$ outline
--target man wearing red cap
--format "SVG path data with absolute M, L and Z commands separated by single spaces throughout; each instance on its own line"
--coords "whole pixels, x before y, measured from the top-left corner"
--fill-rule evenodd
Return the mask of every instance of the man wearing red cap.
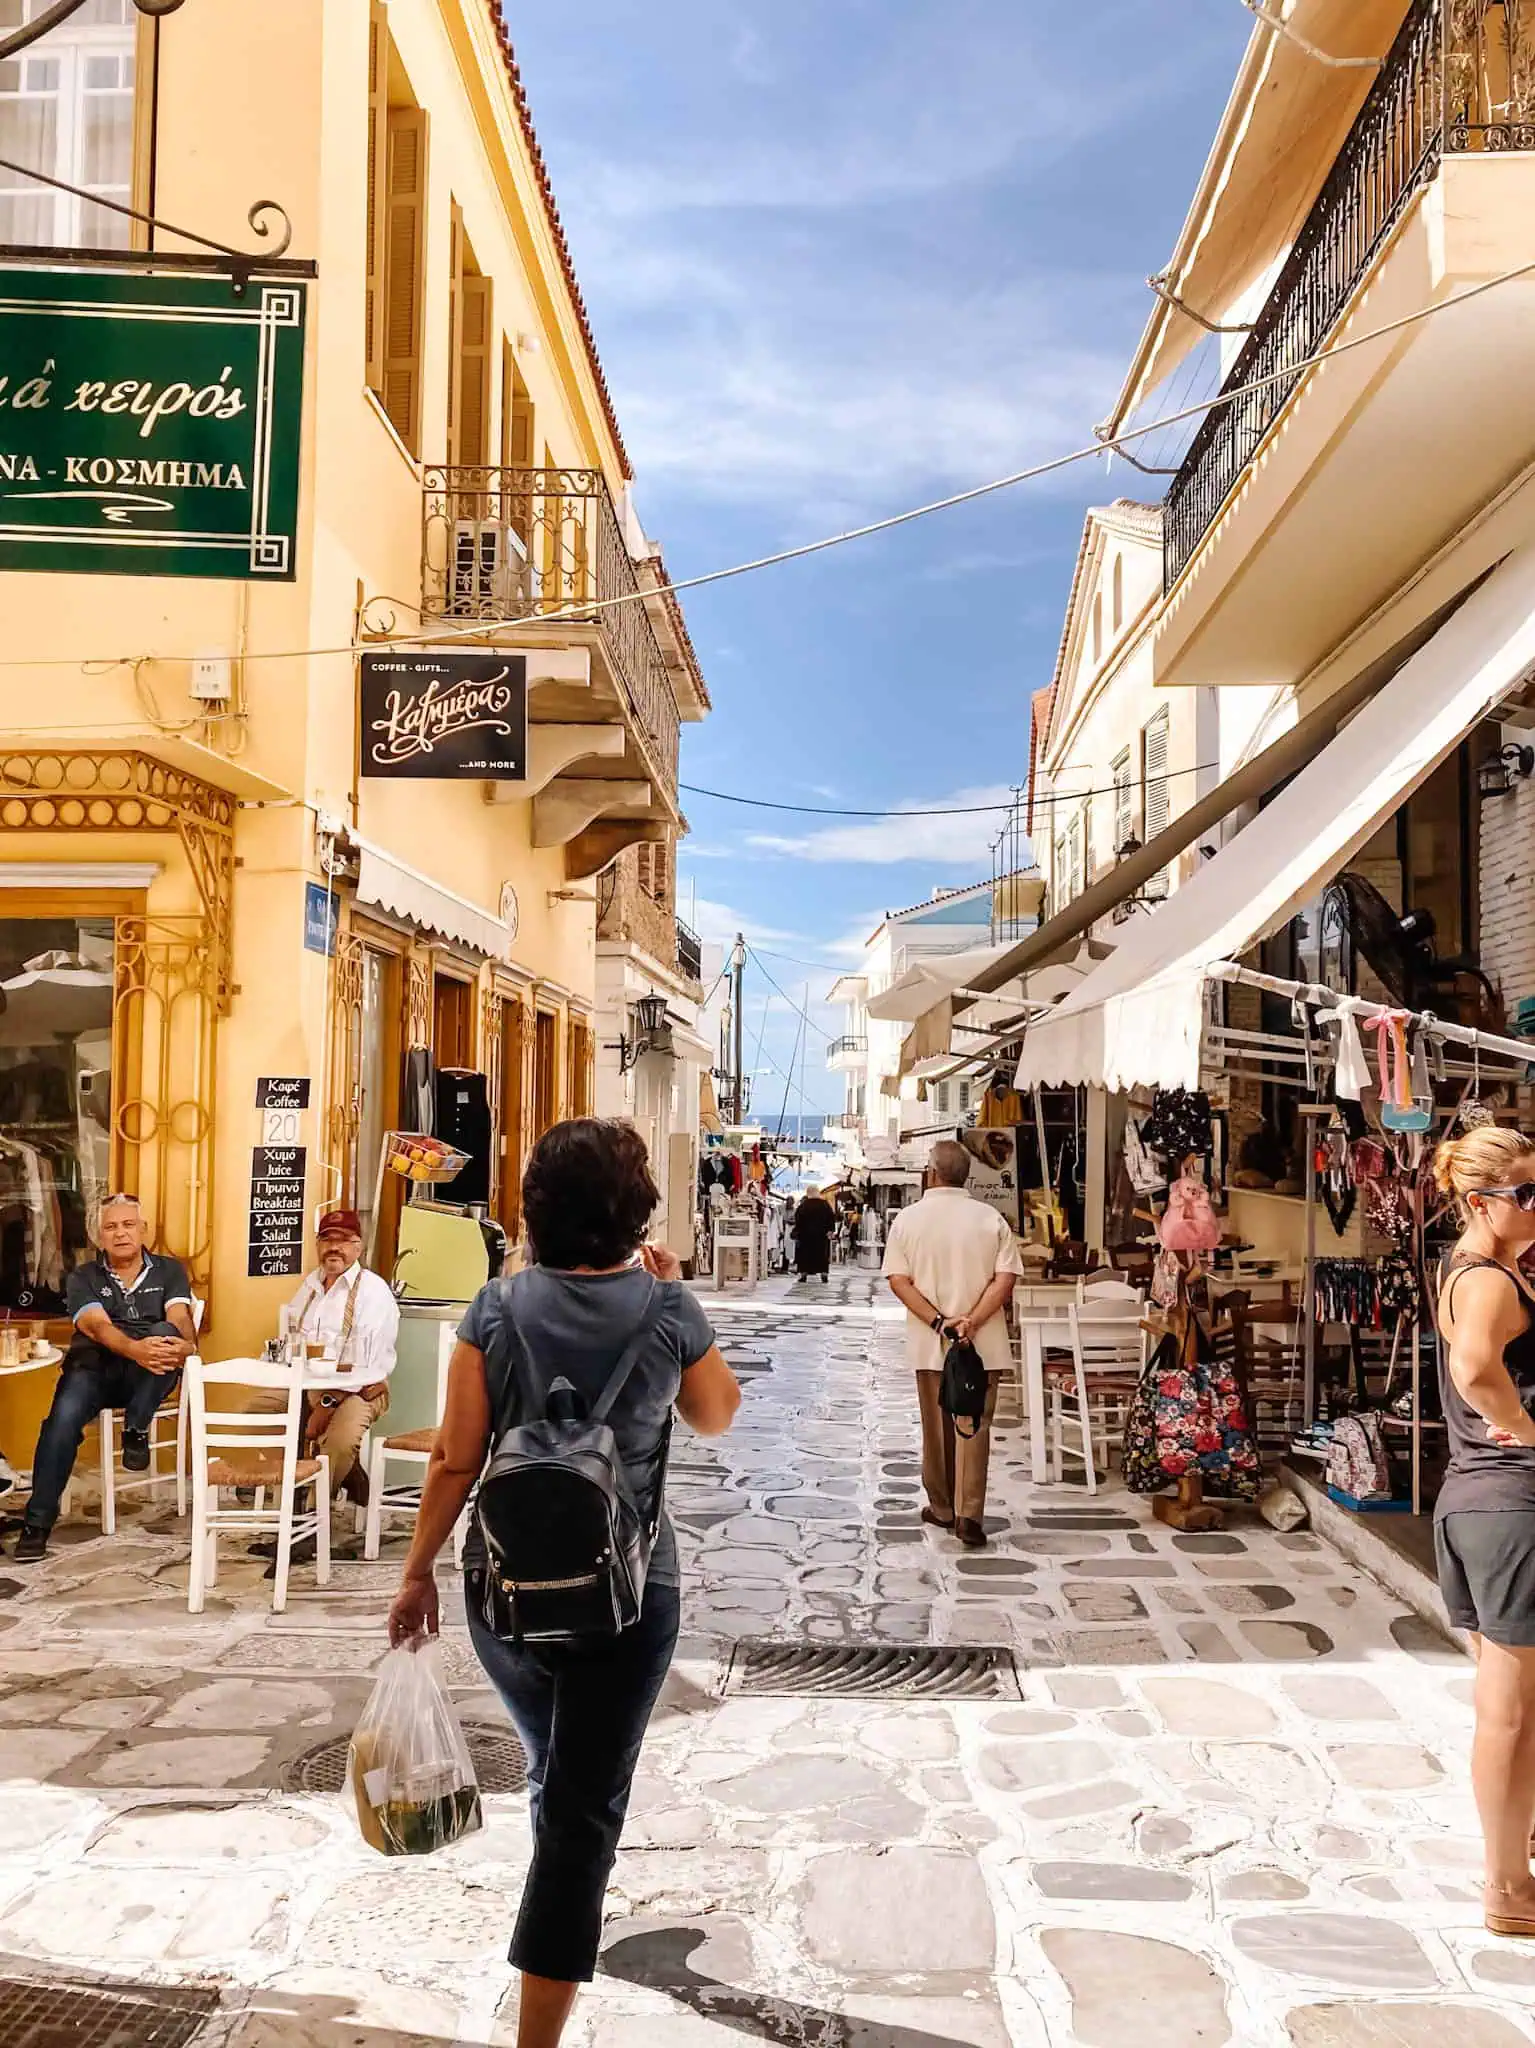
M 337 1386 L 311 1397 L 306 1429 L 313 1453 L 328 1457 L 332 1494 L 344 1490 L 358 1505 L 366 1501 L 366 1477 L 358 1462 L 360 1448 L 370 1428 L 388 1407 L 388 1380 L 394 1369 L 400 1316 L 397 1301 L 387 1281 L 361 1264 L 364 1245 L 361 1221 L 353 1209 L 333 1209 L 322 1216 L 317 1227 L 319 1262 L 288 1307 L 288 1327 L 310 1345 L 323 1345 L 326 1355 L 338 1361 Z

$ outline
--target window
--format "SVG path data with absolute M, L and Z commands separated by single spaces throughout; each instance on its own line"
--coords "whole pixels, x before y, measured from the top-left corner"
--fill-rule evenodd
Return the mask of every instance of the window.
M 1123 555 L 1116 555 L 1113 566 L 1112 577 L 1112 629 L 1117 636 L 1122 627 L 1124 612 L 1124 578 Z
M 1069 868 L 1068 837 L 1063 833 L 1055 842 L 1051 879 L 1056 907 L 1064 907 L 1071 899 Z
M 489 460 L 490 353 L 491 339 L 491 281 L 481 275 L 464 229 L 461 211 L 456 202 L 452 205 L 450 225 L 449 343 L 449 382 L 447 416 L 448 464 L 482 468 Z
M 1165 708 L 1147 723 L 1142 736 L 1143 812 L 1145 824 L 1144 838 L 1147 844 L 1168 825 L 1170 816 L 1168 774 L 1169 714 Z
M 1091 651 L 1092 662 L 1095 668 L 1101 661 L 1103 644 L 1103 600 L 1101 590 L 1094 596 L 1092 612 Z
M 0 1040 L 0 1308 L 41 1315 L 62 1312 L 67 1273 L 92 1255 L 87 1231 L 94 1207 L 111 1186 L 114 929 L 112 918 L 0 919 L 0 986 L 5 998 Z
M 959 1114 L 963 1116 L 968 1114 L 971 1108 L 972 1100 L 972 1082 L 966 1079 L 956 1082 L 957 1107 Z
M 671 847 L 666 843 L 642 843 L 636 848 L 637 880 L 640 892 L 664 911 L 671 908 L 671 887 L 670 883 Z
M 1127 748 L 1114 761 L 1112 767 L 1114 813 L 1114 830 L 1113 851 L 1117 858 L 1133 834 L 1133 787 L 1130 752 Z
M 1144 841 L 1147 845 L 1168 826 L 1170 814 L 1168 769 L 1169 713 L 1164 708 L 1148 723 L 1142 733 L 1142 758 Z M 1148 899 L 1166 895 L 1167 878 L 1165 870 L 1146 885 L 1144 894 Z
M 133 203 L 135 53 L 138 18 L 132 0 L 88 0 L 84 7 L 26 53 L 0 64 L 0 154 L 123 204 Z M 18 173 L 0 169 L 0 241 L 33 246 L 117 249 L 131 246 L 133 225 L 127 218 L 71 194 L 49 190 Z M 0 0 L 0 30 L 40 17 L 52 0 Z
M 1092 827 L 1092 799 L 1090 795 L 1083 800 L 1082 811 L 1083 887 L 1091 883 L 1095 869 Z
M 531 1136 L 535 1144 L 558 1118 L 556 1057 L 558 1020 L 552 1012 L 538 1011 L 535 1021 L 533 1076 L 533 1130 Z
M 500 460 L 503 469 L 531 470 L 534 466 L 535 416 L 531 396 L 519 369 L 511 342 L 502 338 Z M 532 525 L 532 493 L 528 479 L 514 479 L 505 489 L 509 522 L 526 550 L 530 544 Z
M 1082 819 L 1080 814 L 1070 822 L 1067 838 L 1067 859 L 1068 901 L 1073 900 L 1082 892 Z
M 473 1065 L 472 987 L 469 983 L 448 975 L 438 975 L 434 977 L 433 1000 L 434 1021 L 432 1050 L 435 1063 L 439 1068 L 470 1069 Z
M 410 453 L 420 453 L 422 329 L 423 325 L 425 222 L 427 187 L 427 115 L 411 102 L 391 98 L 396 88 L 385 8 L 374 5 L 370 38 L 367 290 L 366 340 L 369 384 Z
M 934 1084 L 934 1107 L 939 1117 L 947 1117 L 951 1112 L 951 1089 L 949 1081 L 941 1081 Z

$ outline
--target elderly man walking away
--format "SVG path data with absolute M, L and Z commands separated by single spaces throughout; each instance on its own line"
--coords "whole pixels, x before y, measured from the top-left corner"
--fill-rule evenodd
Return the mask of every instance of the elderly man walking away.
M 922 1199 L 894 1217 L 882 1266 L 892 1290 L 908 1311 L 908 1353 L 917 1378 L 923 1443 L 922 1470 L 927 1502 L 922 1521 L 953 1532 L 968 1549 L 985 1546 L 983 1519 L 989 1462 L 990 1430 L 1000 1376 L 1012 1367 L 1004 1310 L 1023 1269 L 1014 1234 L 1004 1217 L 966 1192 L 972 1155 L 957 1141 L 944 1140 L 933 1146 Z M 975 1345 L 989 1377 L 985 1419 L 974 1437 L 960 1437 L 938 1401 L 946 1331 Z
M 173 1394 L 181 1368 L 196 1342 L 191 1291 L 181 1263 L 146 1250 L 147 1228 L 137 1197 L 127 1193 L 109 1195 L 100 1206 L 96 1234 L 102 1256 L 76 1267 L 66 1282 L 66 1305 L 75 1329 L 35 1454 L 32 1490 L 14 1555 L 18 1563 L 42 1559 L 87 1426 L 107 1407 L 123 1411 L 123 1465 L 129 1471 L 148 1471 L 150 1459 L 149 1429 L 157 1409 Z

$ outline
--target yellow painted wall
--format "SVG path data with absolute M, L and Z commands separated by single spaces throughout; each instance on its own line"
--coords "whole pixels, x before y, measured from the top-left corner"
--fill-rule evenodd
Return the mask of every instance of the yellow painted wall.
M 548 899 L 565 884 L 562 852 L 530 847 L 531 805 L 485 805 L 477 784 L 363 784 L 353 817 L 355 664 L 350 649 L 359 597 L 394 600 L 398 625 L 411 626 L 421 581 L 421 476 L 366 388 L 364 339 L 368 4 L 352 0 L 199 0 L 160 27 L 155 209 L 161 216 L 244 247 L 258 246 L 245 217 L 255 200 L 276 199 L 293 219 L 292 254 L 318 263 L 309 295 L 299 573 L 295 583 L 269 586 L 160 578 L 5 575 L 0 586 L 0 745 L 156 749 L 156 732 L 191 718 L 190 657 L 206 649 L 241 655 L 245 725 L 194 731 L 211 749 L 210 779 L 266 791 L 279 807 L 241 809 L 236 828 L 233 936 L 235 996 L 219 1035 L 214 1159 L 215 1219 L 210 1356 L 238 1355 L 258 1346 L 294 1283 L 245 1279 L 249 1154 L 259 1135 L 254 1083 L 261 1074 L 309 1074 L 310 1210 L 332 1192 L 321 1175 L 327 1034 L 327 962 L 302 948 L 304 883 L 318 878 L 312 810 L 332 812 L 397 858 L 494 913 L 510 879 L 522 910 L 516 965 L 589 1001 L 595 988 L 593 909 Z M 440 462 L 446 453 L 449 210 L 457 201 L 479 269 L 494 280 L 490 453 L 499 449 L 500 334 L 511 335 L 538 413 L 537 437 L 559 463 L 603 469 L 616 496 L 623 478 L 529 164 L 484 0 L 390 0 L 390 28 L 415 97 L 430 113 L 423 457 Z M 189 911 L 197 899 L 174 837 L 16 832 L 0 838 L 0 860 L 164 861 L 151 909 Z M 18 1463 L 29 1458 L 45 1387 L 0 1382 L 0 1442 Z

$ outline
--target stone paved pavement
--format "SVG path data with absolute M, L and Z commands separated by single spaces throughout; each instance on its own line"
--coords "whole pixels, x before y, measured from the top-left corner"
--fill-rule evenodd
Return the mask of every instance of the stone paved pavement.
M 679 1436 L 672 1494 L 690 1582 L 685 1641 L 642 1765 L 615 1883 L 603 1978 L 582 2006 L 575 2048 L 724 2048 L 745 2038 L 807 2048 L 1214 2048 L 1535 2043 L 1535 1945 L 1493 1943 L 1479 1928 L 1476 1831 L 1467 1786 L 1469 1668 L 1387 1595 L 1308 1534 L 1280 1537 L 1247 1520 L 1220 1537 L 1174 1537 L 1124 1494 L 1030 1489 L 1017 1427 L 999 1432 L 991 1550 L 974 1557 L 918 1525 L 913 1406 L 898 1329 L 867 1275 L 838 1272 L 826 1289 L 776 1282 L 718 1307 L 717 1322 L 748 1387 L 739 1428 L 717 1445 Z M 271 1617 L 254 1564 L 229 1569 L 203 1618 L 184 1613 L 185 1547 L 163 1514 L 108 1543 L 81 1526 L 39 1575 L 0 1563 L 0 1976 L 49 1972 L 223 1987 L 198 2048 L 377 2048 L 512 2041 L 505 1941 L 526 1858 L 524 1802 L 494 1798 L 484 1833 L 430 1863 L 384 1863 L 360 1845 L 339 1800 L 281 1791 L 284 1764 L 352 1723 L 383 1647 L 378 1627 L 395 1566 L 341 1562 L 324 1596 L 303 1575 L 288 1614 Z M 1011 1645 L 1023 1670 L 1021 1700 L 973 1703 L 721 1697 L 734 1642 L 764 1638 Z M 493 1715 L 461 1629 L 448 1629 L 445 1654 L 467 1712 Z

